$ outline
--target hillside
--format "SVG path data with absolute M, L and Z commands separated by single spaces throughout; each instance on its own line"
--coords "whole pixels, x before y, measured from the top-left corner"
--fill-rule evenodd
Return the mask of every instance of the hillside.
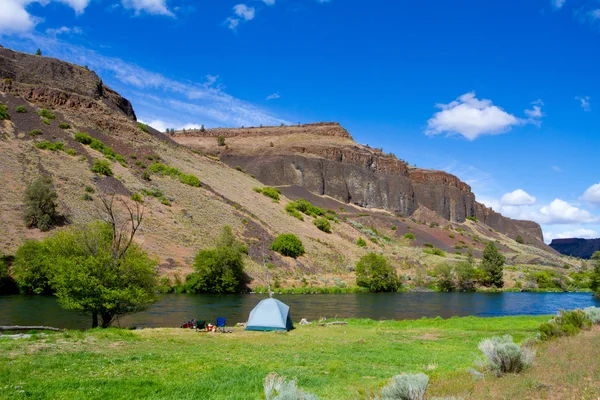
M 571 238 L 567 239 L 554 239 L 549 246 L 558 252 L 565 255 L 586 259 L 590 259 L 595 252 L 600 250 L 600 239 L 592 239 Z
M 86 68 L 49 58 L 0 49 L 0 103 L 6 105 L 11 119 L 0 121 L 0 228 L 0 251 L 11 256 L 26 239 L 41 238 L 48 234 L 25 227 L 22 216 L 24 191 L 27 185 L 43 173 L 52 176 L 61 211 L 71 223 L 88 222 L 96 216 L 98 195 L 115 193 L 122 196 L 160 191 L 164 196 L 144 196 L 146 217 L 137 240 L 150 254 L 160 258 L 162 275 L 183 277 L 190 272 L 193 258 L 198 250 L 212 246 L 222 226 L 230 225 L 238 237 L 248 245 L 247 267 L 254 287 L 266 284 L 261 267 L 263 255 L 275 266 L 275 277 L 282 286 L 352 284 L 354 265 L 360 257 L 370 251 L 378 251 L 389 257 L 408 281 L 415 280 L 436 264 L 461 260 L 469 246 L 480 256 L 486 240 L 496 240 L 511 264 L 527 264 L 533 268 L 560 267 L 573 261 L 562 257 L 543 244 L 539 225 L 530 222 L 510 220 L 477 203 L 468 185 L 443 172 L 411 168 L 401 161 L 378 150 L 356 144 L 345 130 L 335 123 L 284 127 L 210 130 L 169 136 L 137 123 L 131 103 L 106 86 L 96 74 Z M 301 221 L 285 212 L 286 203 L 300 197 L 337 212 L 330 234 L 317 230 L 309 216 Z M 94 160 L 106 158 L 104 154 L 74 140 L 75 132 L 84 132 L 108 146 L 121 158 L 109 157 L 114 176 L 97 176 L 90 169 Z M 296 260 L 269 251 L 271 241 L 280 233 L 294 233 L 302 239 L 307 254 Z M 167 176 L 153 173 L 149 182 L 142 177 L 148 166 L 156 161 L 200 178 L 201 187 L 189 186 Z M 253 190 L 264 185 L 281 186 L 282 198 L 279 204 Z M 62 142 L 65 149 L 73 149 L 75 155 L 36 148 L 41 141 Z M 422 253 L 426 242 L 449 254 L 443 257 Z M 225 135 L 227 146 L 217 146 L 215 137 Z M 364 249 L 355 244 L 359 238 L 370 239 Z M 518 244 L 512 238 L 521 233 L 527 244 Z M 54 115 L 54 119 L 38 115 L 44 109 Z M 415 240 L 404 239 L 405 233 L 414 233 Z M 16 112 L 17 107 L 24 107 L 26 112 Z

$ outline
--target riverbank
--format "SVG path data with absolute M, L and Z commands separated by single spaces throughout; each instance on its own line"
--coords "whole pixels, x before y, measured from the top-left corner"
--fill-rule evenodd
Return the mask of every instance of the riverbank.
M 191 330 L 171 329 L 72 331 L 17 340 L 0 339 L 0 376 L 4 377 L 0 390 L 0 398 L 15 399 L 29 397 L 44 399 L 75 398 L 79 399 L 96 398 L 127 399 L 134 394 L 136 398 L 178 398 L 245 399 L 261 397 L 263 379 L 271 372 L 297 379 L 300 386 L 324 399 L 346 399 L 371 398 L 388 379 L 400 373 L 426 373 L 431 379 L 431 394 L 466 396 L 469 388 L 482 395 L 481 383 L 474 380 L 467 372 L 478 356 L 477 345 L 482 339 L 511 333 L 517 343 L 535 335 L 540 324 L 548 320 L 547 316 L 522 317 L 426 319 L 397 321 L 348 320 L 348 325 L 334 326 L 300 326 L 288 333 L 247 332 L 235 327 L 233 333 L 221 334 L 198 333 Z M 511 380 L 523 390 L 521 398 L 538 393 L 537 383 L 528 377 L 547 363 L 571 377 L 565 384 L 574 390 L 581 384 L 581 390 L 598 380 L 598 366 L 567 362 L 571 359 L 594 360 L 591 353 L 600 358 L 599 333 L 597 329 L 578 336 L 541 345 L 535 368 L 518 377 L 502 378 L 502 382 Z M 564 342 L 569 342 L 568 358 L 558 360 L 552 352 Z M 485 378 L 487 383 L 502 388 L 504 384 L 490 376 Z M 589 342 L 578 347 L 579 340 Z

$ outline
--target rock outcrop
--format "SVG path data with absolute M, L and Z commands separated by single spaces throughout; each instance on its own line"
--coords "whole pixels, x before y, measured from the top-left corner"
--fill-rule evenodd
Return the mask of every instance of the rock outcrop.
M 305 187 L 313 193 L 329 196 L 344 202 L 367 208 L 385 209 L 409 217 L 420 207 L 426 207 L 451 222 L 463 222 L 469 217 L 474 217 L 495 230 L 514 238 L 519 234 L 532 241 L 543 241 L 541 226 L 533 222 L 512 220 L 477 202 L 470 186 L 454 176 L 445 172 L 410 167 L 406 162 L 391 154 L 354 142 L 350 134 L 337 123 L 322 123 L 284 127 L 273 127 L 197 130 L 175 133 L 173 140 L 219 155 L 222 161 L 233 167 L 238 167 L 255 176 L 264 184 L 274 186 L 296 185 Z M 215 138 L 222 135 L 226 140 L 226 146 L 217 146 Z
M 590 259 L 594 252 L 600 251 L 600 239 L 591 239 L 571 238 L 566 239 L 554 239 L 549 246 L 562 254 L 585 259 Z
M 17 95 L 23 98 L 49 107 L 58 106 L 63 106 L 83 108 L 93 108 L 98 106 L 93 100 L 100 100 L 111 108 L 122 111 L 129 119 L 136 120 L 135 112 L 130 102 L 105 85 L 95 72 L 82 67 L 59 60 L 46 57 L 39 57 L 24 53 L 14 51 L 0 47 L 0 91 Z

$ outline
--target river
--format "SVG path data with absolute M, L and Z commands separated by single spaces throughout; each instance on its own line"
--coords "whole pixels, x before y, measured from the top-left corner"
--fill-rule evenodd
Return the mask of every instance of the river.
M 560 309 L 572 309 L 593 306 L 600 306 L 600 302 L 589 293 L 366 293 L 349 294 L 301 295 L 280 295 L 276 297 L 290 306 L 292 319 L 296 322 L 303 318 L 311 320 L 323 317 L 331 318 L 414 319 L 425 317 L 479 316 L 483 317 L 517 315 L 543 315 L 554 314 Z M 211 321 L 219 317 L 226 317 L 229 325 L 246 321 L 250 311 L 265 295 L 252 294 L 234 295 L 207 295 L 167 294 L 146 311 L 122 318 L 115 324 L 124 327 L 136 326 L 143 327 L 176 327 L 192 318 Z M 0 297 L 0 325 L 46 325 L 74 329 L 82 329 L 91 327 L 91 317 L 72 311 L 62 309 L 54 297 L 12 295 Z

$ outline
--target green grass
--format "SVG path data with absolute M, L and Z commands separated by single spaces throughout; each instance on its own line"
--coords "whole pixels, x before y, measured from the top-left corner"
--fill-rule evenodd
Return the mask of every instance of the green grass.
M 434 388 L 436 381 L 471 367 L 478 352 L 477 345 L 480 340 L 496 335 L 512 334 L 517 342 L 535 334 L 538 326 L 549 317 L 529 317 L 425 319 L 410 321 L 395 321 L 349 320 L 347 326 L 300 326 L 288 333 L 245 332 L 237 329 L 232 334 L 212 334 L 176 329 L 129 331 L 113 329 L 63 333 L 23 340 L 0 339 L 0 398 L 75 399 L 130 399 L 156 399 L 261 399 L 263 378 L 271 371 L 298 380 L 299 386 L 323 399 L 359 399 L 362 393 L 376 393 L 392 376 L 402 373 L 427 372 Z

